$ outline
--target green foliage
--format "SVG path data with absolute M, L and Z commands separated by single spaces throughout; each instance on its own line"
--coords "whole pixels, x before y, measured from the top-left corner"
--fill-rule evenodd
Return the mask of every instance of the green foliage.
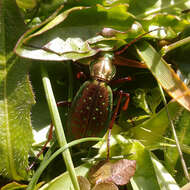
M 35 0 L 16 0 L 17 5 L 21 8 L 30 9 L 34 8 L 37 4 L 37 1 Z
M 28 72 L 29 68 L 27 64 L 13 53 L 14 45 L 25 28 L 22 19 L 14 1 L 1 1 L 0 22 L 0 63 L 1 67 L 0 86 L 1 91 L 0 96 L 0 140 L 0 172 L 1 176 L 5 177 L 10 179 L 19 180 L 27 179 L 28 175 L 26 170 L 28 166 L 28 156 L 33 140 L 30 116 L 31 107 L 34 102 L 34 96 L 28 76 Z
M 19 190 L 23 189 L 24 190 L 25 189 L 27 185 L 21 184 L 15 182 L 11 182 L 13 183 L 10 183 L 6 185 L 1 189 L 4 190 L 12 190 L 21 189 Z
M 180 164 L 180 157 L 176 147 L 174 138 L 170 128 L 170 119 L 174 122 L 182 150 L 188 167 L 190 166 L 189 157 L 190 152 L 189 135 L 190 120 L 189 122 L 190 96 L 188 87 L 180 80 L 175 71 L 179 71 L 189 80 L 189 54 L 190 48 L 189 11 L 190 7 L 189 0 L 166 1 L 162 0 L 145 0 L 141 1 L 127 0 L 86 0 L 80 1 L 70 0 L 48 1 L 24 1 L 0 0 L 0 126 L 0 172 L 3 189 L 23 189 L 27 186 L 14 182 L 7 184 L 5 179 L 19 181 L 23 180 L 30 182 L 28 189 L 53 190 L 78 188 L 75 175 L 87 176 L 89 170 L 96 160 L 100 160 L 106 157 L 107 151 L 106 134 L 101 142 L 97 143 L 91 151 L 84 148 L 89 139 L 82 139 L 76 142 L 84 144 L 72 149 L 71 158 L 63 132 L 67 121 L 68 107 L 60 108 L 60 117 L 54 100 L 72 100 L 77 91 L 83 83 L 74 76 L 81 70 L 89 74 L 89 64 L 98 56 L 101 51 L 112 53 L 141 35 L 156 28 L 160 29 L 147 34 L 134 45 L 129 47 L 120 57 L 138 60 L 145 64 L 148 69 L 117 66 L 116 78 L 121 78 L 130 75 L 133 80 L 126 84 L 115 84 L 113 90 L 119 89 L 130 93 L 130 103 L 127 111 L 120 111 L 114 125 L 110 142 L 110 157 L 127 156 L 127 159 L 136 160 L 137 164 L 136 172 L 127 188 L 132 190 L 160 190 L 177 190 L 188 181 Z M 35 159 L 36 152 L 41 148 L 47 137 L 40 132 L 47 129 L 52 120 L 55 126 L 56 136 L 60 149 L 55 153 L 56 143 L 52 145 L 47 153 L 38 160 L 40 165 L 39 169 L 34 168 L 27 173 L 28 158 Z M 157 81 L 175 101 L 166 95 L 169 103 L 164 108 Z M 84 164 L 80 161 L 82 157 L 88 157 L 92 160 Z M 118 98 L 114 96 L 113 107 L 117 104 Z M 32 87 L 35 93 L 36 105 L 30 108 L 35 102 Z M 64 159 L 55 156 L 62 152 Z M 163 39 L 166 45 L 160 45 Z M 76 175 L 72 163 L 76 168 Z M 30 72 L 30 81 L 27 73 Z M 170 118 L 169 120 L 167 110 L 169 111 Z M 20 8 L 16 7 L 16 1 Z M 43 180 L 45 184 L 41 188 Z M 45 173 L 41 174 L 46 167 Z M 41 70 L 39 64 L 43 65 Z

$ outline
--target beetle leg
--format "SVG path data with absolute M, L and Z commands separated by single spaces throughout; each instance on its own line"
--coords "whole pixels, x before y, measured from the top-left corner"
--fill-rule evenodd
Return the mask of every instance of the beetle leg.
M 65 101 L 60 101 L 56 103 L 58 107 L 61 106 L 71 106 L 71 103 L 73 102 Z
M 77 79 L 81 79 L 86 80 L 87 78 L 86 74 L 83 72 L 81 71 L 77 73 L 76 77 Z
M 122 108 L 123 111 L 126 111 L 127 110 L 130 99 L 130 94 L 128 93 L 123 93 L 123 96 L 127 97 L 126 98 L 126 100 L 124 106 Z
M 108 132 L 107 147 L 107 160 L 109 160 L 110 152 L 110 143 L 111 131 L 113 127 L 113 125 L 117 116 L 121 102 L 121 101 L 124 95 L 126 98 L 126 100 L 124 106 L 123 105 L 122 110 L 125 110 L 123 111 L 127 110 L 130 98 L 130 97 L 129 93 L 125 93 L 122 91 L 117 92 L 119 93 L 119 98 L 115 109 L 110 123 L 109 126 Z
M 53 134 L 53 126 L 54 128 L 52 121 L 50 127 L 48 134 L 48 137 L 46 142 L 43 146 L 40 151 L 37 155 L 35 159 L 35 161 L 33 161 L 31 165 L 27 168 L 27 170 L 31 170 L 33 167 L 35 163 L 35 162 L 40 156 L 44 151 L 46 148 L 48 143 L 52 140 Z M 65 101 L 59 101 L 61 102 L 57 102 L 57 106 L 70 106 L 71 104 L 71 102 Z
M 27 169 L 28 171 L 32 169 L 36 162 L 36 161 L 44 151 L 47 146 L 48 143 L 52 140 L 53 132 L 53 124 L 51 123 L 48 135 L 48 138 L 46 142 L 43 146 L 40 151 L 37 155 L 35 159 L 32 163 Z
M 142 62 L 136 60 L 130 59 L 116 55 L 115 56 L 115 60 L 114 58 L 113 63 L 114 65 L 125 66 L 137 68 L 147 68 L 146 64 L 145 64 Z
M 119 79 L 112 80 L 108 83 L 111 85 L 113 85 L 123 83 L 132 81 L 132 79 L 130 76 L 128 77 L 121 78 Z

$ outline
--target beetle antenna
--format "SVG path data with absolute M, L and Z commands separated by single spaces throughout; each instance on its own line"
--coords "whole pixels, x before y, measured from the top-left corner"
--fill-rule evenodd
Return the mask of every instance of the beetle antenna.
M 155 29 L 154 29 L 145 33 L 142 34 L 127 44 L 122 50 L 115 52 L 115 55 L 119 55 L 123 53 L 126 49 L 139 40 L 144 36 L 152 32 L 159 30 L 165 30 L 165 28 L 157 28 Z

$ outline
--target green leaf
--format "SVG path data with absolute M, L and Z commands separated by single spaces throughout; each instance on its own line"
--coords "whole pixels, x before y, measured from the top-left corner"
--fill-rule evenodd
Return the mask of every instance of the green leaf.
M 42 190 L 61 190 L 66 189 L 64 190 L 70 189 L 71 185 L 71 180 L 69 176 L 68 172 L 66 172 L 61 175 L 57 177 L 48 183 L 43 186 L 43 187 L 39 189 Z M 77 176 L 85 176 L 89 170 L 91 166 L 90 164 L 84 164 L 82 165 L 78 167 L 77 167 L 75 171 L 76 171 Z
M 161 39 L 170 39 L 175 38 L 177 37 L 179 32 L 183 31 L 183 29 L 190 25 L 188 21 L 184 19 L 179 19 L 181 18 L 174 16 L 176 15 L 169 15 L 161 14 L 162 13 L 156 15 L 152 15 L 146 18 L 141 22 L 143 26 L 147 31 L 155 28 L 164 27 L 168 29 L 166 30 L 164 30 L 152 32 L 151 36 L 154 36 L 155 34 L 155 37 L 160 36 Z
M 2 187 L 1 190 L 19 190 L 24 189 L 22 190 L 26 189 L 26 186 L 28 185 L 23 184 L 19 184 L 15 182 L 11 182 L 13 183 L 10 183 Z
M 151 89 L 147 94 L 147 97 L 146 98 L 149 106 L 152 112 L 153 113 L 155 114 L 156 113 L 156 109 L 161 102 L 162 101 L 160 91 L 158 88 L 153 88 L 155 89 Z
M 155 31 L 149 34 L 149 36 L 159 38 L 157 39 L 176 38 L 179 32 L 189 25 L 188 21 L 184 19 L 179 19 L 172 15 L 168 15 L 162 14 L 150 16 L 144 20 L 139 20 L 133 15 L 128 12 L 128 8 L 131 5 L 125 4 L 118 4 L 119 0 L 117 3 L 109 7 L 98 4 L 96 6 L 88 7 L 81 6 L 75 7 L 65 10 L 64 7 L 60 7 L 56 12 L 42 23 L 26 32 L 20 39 L 14 51 L 20 56 L 33 59 L 57 61 L 71 60 L 75 61 L 84 58 L 90 57 L 101 51 L 111 51 L 127 43 L 123 40 L 125 39 L 130 42 L 129 38 L 135 38 L 146 31 L 161 27 L 166 29 L 161 31 Z M 111 37 L 106 37 L 101 35 L 104 28 L 109 28 L 118 30 L 118 35 Z
M 137 43 L 137 51 L 139 55 L 143 60 L 149 69 L 157 80 L 167 93 L 171 96 L 179 103 L 185 108 L 190 111 L 190 95 L 188 87 L 182 82 L 175 72 L 164 60 L 156 51 L 151 45 L 146 42 L 142 42 L 141 44 Z
M 129 12 L 130 12 L 135 15 L 139 18 L 143 18 L 149 15 L 153 15 L 157 13 L 164 12 L 172 14 L 181 14 L 181 11 L 186 9 L 190 8 L 189 1 L 190 0 L 182 0 L 168 1 L 154 0 L 150 1 L 148 0 L 140 1 L 136 0 L 132 0 L 131 2 L 130 0 L 130 5 Z
M 15 48 L 15 51 L 19 56 L 27 58 L 45 60 L 58 61 L 71 60 L 75 61 L 80 59 L 93 56 L 101 50 L 104 51 L 113 50 L 114 47 L 123 45 L 126 42 L 122 39 L 132 33 L 131 32 L 123 34 L 122 38 L 120 39 L 116 37 L 110 38 L 99 36 L 99 33 L 106 27 L 110 27 L 115 29 L 127 31 L 131 26 L 135 20 L 133 16 L 127 12 L 127 5 L 123 4 L 108 8 L 101 5 L 97 5 L 96 7 L 74 7 L 65 11 L 61 6 L 55 13 L 42 23 L 26 32 L 20 39 Z M 106 44 L 108 40 L 111 43 Z M 96 47 L 96 42 L 99 42 Z
M 189 135 L 190 133 L 189 129 L 190 121 L 190 112 L 186 111 L 188 110 L 183 109 L 180 114 L 175 121 L 175 127 L 178 138 L 183 150 L 183 146 L 190 146 L 190 139 Z M 167 167 L 168 167 L 173 174 L 175 173 L 175 167 L 176 169 L 177 162 L 179 158 L 179 154 L 177 150 L 177 148 L 173 148 L 167 147 L 165 150 L 165 158 Z M 173 138 L 173 136 L 170 137 Z M 187 151 L 186 153 L 188 153 Z
M 167 116 L 166 108 L 163 108 L 162 110 L 152 117 L 141 124 L 129 130 L 134 139 L 136 139 L 141 140 L 144 145 L 153 145 L 154 143 L 158 143 L 159 140 L 162 139 L 163 136 L 167 129 L 169 125 L 168 114 Z M 180 113 L 181 113 L 181 109 L 183 109 L 180 105 L 175 102 L 173 102 L 168 104 L 168 108 L 171 118 L 173 119 L 177 118 Z
M 16 0 L 17 5 L 21 8 L 29 9 L 33 8 L 37 5 L 37 1 L 35 0 Z
M 134 190 L 140 189 L 145 190 L 151 189 L 158 190 L 160 189 L 158 183 L 155 171 L 154 170 L 153 163 L 152 165 L 150 154 L 141 143 L 137 142 L 134 142 L 130 151 L 130 152 L 134 154 L 131 158 L 136 160 L 137 166 L 137 168 L 135 174 L 131 180 L 131 183 Z
M 136 172 L 132 179 L 131 178 L 131 183 L 134 190 L 138 190 L 142 189 L 145 190 L 149 189 L 160 190 L 166 189 L 164 190 L 174 190 L 174 189 L 178 190 L 179 188 L 175 181 L 172 177 L 166 170 L 161 163 L 157 160 L 155 156 L 148 151 L 142 144 L 136 141 L 134 141 L 131 147 L 130 152 L 134 154 L 131 157 L 131 159 L 135 159 L 137 163 L 137 167 Z
M 135 106 L 140 108 L 144 110 L 146 113 L 151 114 L 151 110 L 150 110 L 146 100 L 146 92 L 142 89 L 136 89 L 135 92 L 135 96 L 134 94 L 133 99 Z
M 156 112 L 156 109 L 161 102 L 161 96 L 160 92 L 158 88 L 150 89 L 141 89 L 139 88 L 135 90 L 134 95 L 132 98 L 133 100 L 133 104 L 138 108 L 140 108 L 145 111 L 148 115 L 143 114 L 145 115 L 143 116 L 147 116 L 153 114 L 157 113 Z M 137 114 L 136 115 L 137 117 Z
M 161 190 L 179 190 L 180 188 L 177 184 L 176 182 L 170 174 L 165 168 L 153 154 L 151 154 L 151 159 L 156 173 L 159 185 Z
M 32 137 L 32 133 L 30 115 L 30 110 L 33 103 L 34 105 L 34 97 L 28 76 L 28 65 L 15 56 L 12 51 L 15 44 L 19 36 L 24 28 L 24 25 L 16 5 L 15 1 L 9 0 L 1 1 L 0 12 L 0 66 L 0 87 L 1 91 L 0 96 L 0 174 L 4 177 L 17 180 L 27 179 L 27 173 L 26 169 L 28 166 L 28 154 L 30 150 L 33 139 Z M 16 18 L 17 22 L 14 22 Z
M 47 60 L 53 61 L 52 63 L 43 63 L 43 66 L 48 66 L 48 70 L 51 72 L 50 76 L 54 81 L 52 85 L 57 100 L 64 100 L 71 99 L 69 88 L 73 88 L 73 92 L 77 90 L 81 85 L 81 81 L 77 80 L 73 87 L 68 80 L 71 76 L 66 68 L 67 62 L 64 60 L 76 60 L 88 65 L 99 51 L 114 51 L 128 42 L 147 31 L 158 27 L 162 27 L 166 30 L 155 31 L 145 36 L 145 39 L 150 38 L 150 43 L 156 45 L 156 50 L 142 40 L 139 40 L 138 49 L 138 56 L 132 46 L 123 54 L 126 58 L 139 59 L 146 63 L 150 70 L 158 81 L 165 87 L 166 91 L 172 94 L 174 90 L 182 92 L 173 97 L 177 100 L 184 96 L 188 95 L 186 102 L 187 108 L 189 105 L 189 90 L 179 79 L 157 52 L 159 48 L 155 43 L 160 39 L 170 39 L 170 42 L 178 40 L 184 28 L 188 26 L 190 22 L 187 9 L 184 13 L 180 11 L 190 8 L 188 0 L 165 1 L 157 0 L 132 1 L 120 0 L 95 0 L 91 1 L 87 0 L 82 1 L 70 0 L 61 0 L 57 1 L 40 1 L 39 7 L 29 16 L 24 10 L 25 22 L 35 25 L 35 27 L 24 33 L 17 44 L 16 53 L 27 58 Z M 137 161 L 137 172 L 133 182 L 133 186 L 129 189 L 168 189 L 170 182 L 175 184 L 174 180 L 164 178 L 169 174 L 158 160 L 153 159 L 149 151 L 156 148 L 163 149 L 163 140 L 166 141 L 165 132 L 169 131 L 169 123 L 167 113 L 165 108 L 160 111 L 162 104 L 160 106 L 160 94 L 157 89 L 149 90 L 156 87 L 155 81 L 152 77 L 147 79 L 146 75 L 152 75 L 149 71 L 145 70 L 126 68 L 118 66 L 116 78 L 124 77 L 129 74 L 134 80 L 127 84 L 119 84 L 114 87 L 131 93 L 131 99 L 128 111 L 119 113 L 119 123 L 123 126 L 114 131 L 114 126 L 110 140 L 110 152 L 111 156 L 127 156 L 131 152 L 130 158 L 134 157 Z M 33 126 L 37 131 L 50 123 L 48 108 L 42 105 L 44 98 L 44 94 L 40 89 L 41 84 L 38 76 L 39 62 L 34 61 L 32 66 L 36 70 L 31 72 L 33 87 L 36 91 L 36 95 L 39 105 L 35 106 L 32 114 Z M 189 121 L 187 118 L 189 114 L 182 115 L 184 108 L 180 106 L 177 102 L 171 102 L 168 106 L 171 117 L 179 128 L 179 134 L 182 141 L 182 150 L 189 154 L 188 134 L 186 134 Z M 54 179 L 57 172 L 56 167 L 61 170 L 60 165 L 54 161 L 54 164 L 50 165 L 41 177 L 41 181 L 49 180 L 49 183 L 43 187 L 46 189 L 68 189 L 72 186 L 69 177 L 59 178 Z M 186 47 L 181 47 L 182 52 L 178 49 L 172 54 L 168 53 L 165 57 L 169 64 L 179 62 L 178 66 L 182 68 L 185 60 L 186 66 L 184 69 L 188 76 L 189 50 L 189 43 Z M 165 148 L 165 150 L 171 158 L 172 163 L 166 162 L 162 158 L 162 150 L 156 151 L 158 158 L 162 160 L 164 166 L 170 166 L 173 170 L 176 165 L 178 157 L 173 140 L 168 138 L 172 144 L 166 144 L 174 149 Z M 67 122 L 67 113 L 69 108 L 60 108 L 63 122 Z M 73 148 L 74 165 L 80 164 L 80 156 L 78 150 L 76 155 Z M 106 142 L 103 142 L 99 156 L 106 156 L 107 150 Z M 184 184 L 183 171 L 179 168 L 177 177 L 181 175 L 181 177 L 178 181 L 180 185 Z M 140 97 L 138 101 L 133 99 L 134 93 L 136 89 L 141 89 Z M 75 63 L 69 65 L 73 67 L 73 78 L 78 70 Z M 60 87 L 55 81 L 60 79 L 64 81 L 64 86 Z M 57 7 L 63 4 L 63 6 L 50 17 L 49 16 Z M 114 34 L 103 33 L 105 28 L 115 32 Z M 79 66 L 84 71 L 88 71 L 88 67 Z M 65 64 L 58 64 L 55 61 L 65 61 Z M 46 20 L 38 26 L 36 25 L 41 21 Z M 115 98 L 113 105 L 118 101 Z M 21 61 L 25 64 L 25 59 Z M 17 20 L 11 19 L 17 23 Z M 34 109 L 38 109 L 36 113 Z
M 110 148 L 111 153 L 115 155 L 130 155 L 126 158 L 132 160 L 136 160 L 137 165 L 135 174 L 131 180 L 131 183 L 134 190 L 144 189 L 145 190 L 153 189 L 158 190 L 162 189 L 163 185 L 168 186 L 172 186 L 174 181 L 173 179 L 161 164 L 158 160 L 156 164 L 149 150 L 142 144 L 138 141 L 130 139 L 120 134 L 116 134 L 114 133 L 118 130 L 116 126 L 114 126 L 114 130 L 112 134 Z M 166 175 L 166 172 L 170 177 L 170 179 L 164 178 L 161 176 Z M 161 171 L 157 171 L 159 167 L 163 167 Z M 104 148 L 104 152 L 106 152 L 106 149 Z M 105 147 L 106 143 L 104 146 Z M 102 150 L 103 152 L 103 147 Z M 172 179 L 173 181 L 170 180 Z

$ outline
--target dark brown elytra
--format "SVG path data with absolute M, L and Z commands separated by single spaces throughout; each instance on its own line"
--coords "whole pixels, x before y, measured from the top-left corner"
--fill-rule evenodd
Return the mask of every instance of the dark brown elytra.
M 106 125 L 107 127 L 111 118 L 112 102 L 112 92 L 110 87 L 104 82 L 96 80 L 92 80 L 94 81 L 88 81 L 83 84 L 75 97 L 69 114 L 68 121 L 67 125 L 69 133 L 73 138 L 74 139 L 90 136 L 90 137 L 95 136 L 101 136 L 105 133 Z

